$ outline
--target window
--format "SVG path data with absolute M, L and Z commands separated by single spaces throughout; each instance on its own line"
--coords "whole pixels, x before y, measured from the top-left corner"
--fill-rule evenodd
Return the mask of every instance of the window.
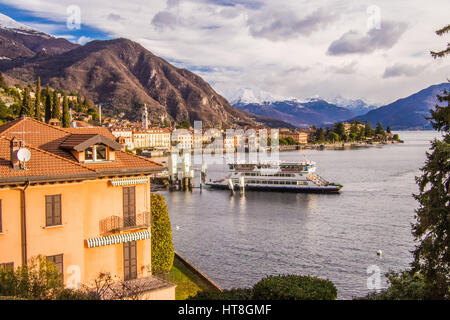
M 125 281 L 138 278 L 137 277 L 137 260 L 136 241 L 133 241 L 129 242 L 123 244 L 124 267 L 124 279 Z
M 14 262 L 10 262 L 6 263 L 0 263 L 0 269 L 6 269 L 4 270 L 10 269 L 14 269 Z
M 86 149 L 85 152 L 85 161 L 106 161 L 107 159 L 107 150 L 105 145 L 102 145 L 98 144 L 100 145 L 95 145 Z
M 98 145 L 95 147 L 96 151 L 96 161 L 106 160 L 107 159 L 106 154 L 106 147 L 101 145 Z
M 90 147 L 86 149 L 85 152 L 85 160 L 92 160 L 90 161 L 94 160 L 93 155 L 93 151 L 92 147 Z
M 60 225 L 62 224 L 61 213 L 61 196 L 60 194 L 58 195 L 47 195 L 45 200 L 46 202 L 46 226 L 51 226 Z
M 0 198 L 0 233 L 4 232 L 1 230 L 3 230 L 2 227 L 2 201 Z
M 132 226 L 136 226 L 136 193 L 134 185 L 133 187 L 123 187 L 123 213 L 124 225 L 127 226 L 131 227 Z
M 60 254 L 56 255 L 48 256 L 46 257 L 47 261 L 53 262 L 56 266 L 57 270 L 62 274 L 63 274 L 63 254 Z

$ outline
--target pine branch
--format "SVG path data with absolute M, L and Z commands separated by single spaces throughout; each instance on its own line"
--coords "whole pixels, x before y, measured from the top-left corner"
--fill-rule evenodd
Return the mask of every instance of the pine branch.
M 441 29 L 437 30 L 436 33 L 437 35 L 441 36 L 446 33 L 449 32 L 450 32 L 450 24 L 446 26 Z
M 450 43 L 448 43 L 447 46 L 447 48 L 441 51 L 431 51 L 430 54 L 431 54 L 433 58 L 442 58 L 449 54 L 450 54 Z

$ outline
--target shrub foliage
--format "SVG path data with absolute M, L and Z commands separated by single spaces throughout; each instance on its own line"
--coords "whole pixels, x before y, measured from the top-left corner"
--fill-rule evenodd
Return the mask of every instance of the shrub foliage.
M 331 281 L 309 276 L 285 275 L 271 276 L 262 279 L 251 288 L 237 288 L 220 292 L 200 292 L 191 300 L 335 300 L 337 297 L 337 289 Z
M 253 288 L 253 299 L 270 300 L 335 300 L 337 297 L 337 289 L 331 281 L 309 276 L 305 276 L 289 275 L 283 276 L 269 276 L 259 281 Z
M 160 274 L 169 272 L 172 267 L 174 258 L 174 250 L 172 238 L 171 226 L 167 208 L 164 197 L 159 194 L 151 194 L 151 205 L 152 227 L 151 231 L 152 243 L 152 250 L 151 254 L 152 264 L 152 272 L 155 274 Z

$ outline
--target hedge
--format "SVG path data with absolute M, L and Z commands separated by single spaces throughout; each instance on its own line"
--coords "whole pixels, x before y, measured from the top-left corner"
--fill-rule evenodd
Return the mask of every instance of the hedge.
M 282 275 L 278 276 L 270 276 L 262 279 L 251 288 L 225 290 L 219 293 L 213 292 L 199 292 L 196 296 L 191 298 L 191 300 L 335 300 L 337 297 L 337 289 L 331 281 L 309 276 Z
M 225 290 L 221 292 L 203 291 L 198 292 L 195 296 L 188 299 L 189 300 L 251 300 L 253 296 L 253 290 L 250 288 L 243 289 L 235 288 L 236 289 Z
M 283 276 L 269 276 L 259 281 L 253 288 L 253 299 L 270 300 L 335 300 L 337 297 L 337 289 L 331 281 L 309 276 L 303 276 L 289 275 Z
M 152 226 L 151 230 L 152 244 L 151 254 L 152 268 L 152 273 L 157 274 L 161 274 L 169 272 L 172 268 L 174 257 L 174 250 L 172 238 L 171 226 L 167 208 L 164 197 L 160 194 L 151 194 L 151 206 Z

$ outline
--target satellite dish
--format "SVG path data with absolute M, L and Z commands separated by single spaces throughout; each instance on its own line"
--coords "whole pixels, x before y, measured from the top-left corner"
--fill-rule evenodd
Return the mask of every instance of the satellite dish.
M 21 162 L 25 162 L 29 161 L 31 157 L 31 153 L 28 149 L 24 148 L 20 148 L 17 152 L 17 159 Z

